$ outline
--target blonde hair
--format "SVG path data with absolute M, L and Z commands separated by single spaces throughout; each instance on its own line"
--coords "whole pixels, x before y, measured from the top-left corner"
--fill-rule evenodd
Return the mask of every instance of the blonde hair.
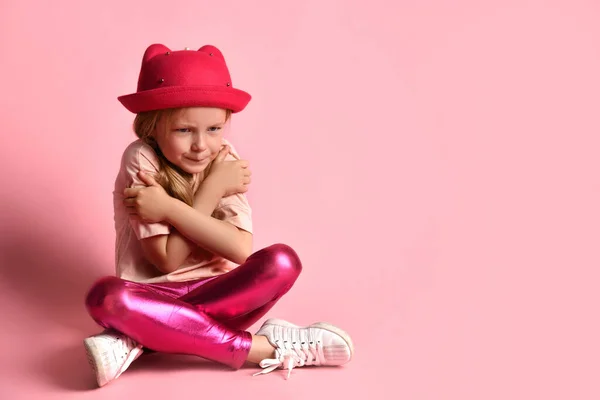
M 164 156 L 157 143 L 153 135 L 158 129 L 164 129 L 170 132 L 171 119 L 175 113 L 182 109 L 167 109 L 137 113 L 133 125 L 133 129 L 137 137 L 153 148 L 159 159 L 160 163 L 158 176 L 156 177 L 157 181 L 165 190 L 169 195 L 180 200 L 193 207 L 194 187 L 194 176 L 184 171 L 172 163 Z M 210 170 L 212 162 L 204 170 L 200 179 L 203 180 Z M 226 110 L 226 121 L 228 121 L 232 114 L 231 110 Z

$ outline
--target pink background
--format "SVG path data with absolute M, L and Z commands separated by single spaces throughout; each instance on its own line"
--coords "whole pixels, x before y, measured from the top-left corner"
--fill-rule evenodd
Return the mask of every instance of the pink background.
M 254 398 L 497 399 L 599 399 L 599 299 L 600 182 L 598 171 L 600 84 L 600 5 L 594 0 L 549 0 L 275 1 L 4 1 L 0 4 L 1 154 L 0 399 L 135 398 Z M 252 368 L 233 372 L 191 357 L 155 355 L 137 363 L 115 383 L 95 391 L 80 339 L 99 330 L 86 314 L 81 300 L 93 279 L 113 272 L 112 188 L 122 150 L 133 139 L 132 116 L 115 99 L 134 90 L 143 50 L 156 41 L 176 49 L 212 43 L 224 51 L 236 85 L 255 97 L 246 111 L 235 117 L 231 140 L 252 164 L 254 181 L 249 194 L 254 209 L 256 249 L 278 241 L 294 246 L 304 262 L 304 272 L 294 288 L 269 314 L 303 324 L 326 319 L 350 331 L 356 343 L 356 360 L 341 369 L 298 369 L 287 382 L 281 372 L 251 379 Z

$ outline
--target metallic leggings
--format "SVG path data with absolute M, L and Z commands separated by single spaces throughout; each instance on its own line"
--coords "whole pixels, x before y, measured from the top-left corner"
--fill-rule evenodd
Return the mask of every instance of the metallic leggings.
M 101 326 L 114 329 L 130 337 L 143 346 L 159 352 L 195 355 L 239 369 L 246 361 L 252 342 L 252 335 L 245 330 L 260 319 L 292 286 L 301 272 L 301 263 L 295 251 L 286 245 L 276 244 L 253 253 L 244 264 L 229 272 L 213 278 L 183 282 L 172 282 L 153 284 L 137 283 L 110 276 L 102 278 L 93 285 L 86 298 L 86 306 L 91 317 Z

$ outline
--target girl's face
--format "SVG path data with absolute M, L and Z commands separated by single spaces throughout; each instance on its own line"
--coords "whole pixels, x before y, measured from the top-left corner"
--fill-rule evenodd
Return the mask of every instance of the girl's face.
M 164 118 L 159 121 L 154 136 L 159 147 L 166 158 L 172 163 L 190 174 L 197 174 L 202 172 L 217 155 L 221 148 L 224 127 L 227 123 L 226 119 L 227 115 L 226 110 L 218 108 L 195 107 L 181 109 L 173 113 L 168 123 Z

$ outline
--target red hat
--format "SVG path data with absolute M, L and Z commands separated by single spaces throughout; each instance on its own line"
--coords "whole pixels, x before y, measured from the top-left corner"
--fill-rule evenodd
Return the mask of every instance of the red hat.
M 118 97 L 119 101 L 130 111 L 134 113 L 171 108 L 202 106 L 228 109 L 235 113 L 243 110 L 251 99 L 249 94 L 241 90 L 233 88 L 230 75 L 222 53 L 214 46 L 206 45 L 195 51 L 185 50 L 173 51 L 161 44 L 153 44 L 147 48 L 144 54 L 136 93 Z

